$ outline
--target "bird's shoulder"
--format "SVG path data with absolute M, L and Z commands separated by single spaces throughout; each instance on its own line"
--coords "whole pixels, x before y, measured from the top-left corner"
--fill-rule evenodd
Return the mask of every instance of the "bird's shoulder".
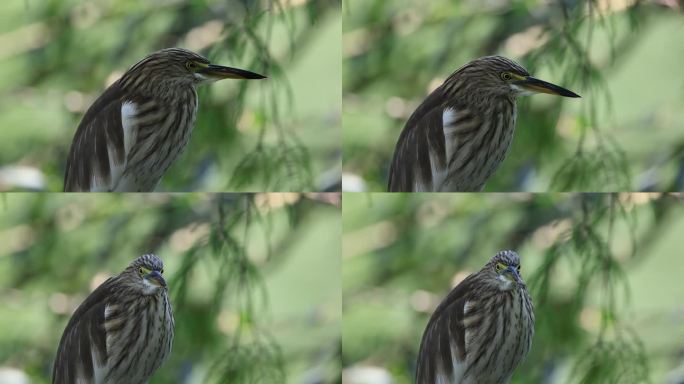
M 153 99 L 153 97 L 140 92 L 133 92 L 121 85 L 121 80 L 119 80 L 110 85 L 93 103 L 86 112 L 81 122 L 81 125 L 88 125 L 90 122 L 99 120 L 103 116 L 102 113 L 110 109 L 119 110 L 124 102 L 132 102 L 139 105 L 148 102 Z
M 53 370 L 53 384 L 67 384 L 84 380 L 92 380 L 96 363 L 93 359 L 101 359 L 106 358 L 106 336 L 104 328 L 105 308 L 113 296 L 112 286 L 114 281 L 111 277 L 93 291 L 72 315 L 61 337 Z
M 452 136 L 448 135 L 448 125 L 453 123 L 466 121 L 468 126 L 477 125 L 474 113 L 460 100 L 454 98 L 445 91 L 444 85 L 431 92 L 409 117 L 400 135 L 396 145 L 390 169 L 389 186 L 390 191 L 405 191 L 414 190 L 414 186 L 426 184 L 425 190 L 432 190 L 435 183 L 435 178 L 439 179 L 438 171 L 445 167 L 453 152 Z
M 466 303 L 471 300 L 473 292 L 475 291 L 473 286 L 476 279 L 476 274 L 472 274 L 467 277 L 451 290 L 438 306 L 433 313 L 432 318 L 440 317 L 447 313 L 452 313 L 456 311 L 461 314 L 460 318 L 462 319 L 462 316 Z
M 121 85 L 119 80 L 106 89 L 87 110 L 78 126 L 74 142 L 89 131 L 96 130 L 100 131 L 109 130 L 116 128 L 117 132 L 121 128 L 122 108 L 125 104 L 131 105 L 135 108 L 142 105 L 148 105 L 153 104 L 157 101 L 151 96 L 136 92 L 132 92 L 125 90 Z
M 126 150 L 130 147 L 131 135 L 124 131 L 126 127 L 122 122 L 125 104 L 132 105 L 131 112 L 135 113 L 135 106 L 150 103 L 150 98 L 141 94 L 126 92 L 118 81 L 108 87 L 105 91 L 90 107 L 86 112 L 79 125 L 74 136 L 67 162 L 64 187 L 65 191 L 77 191 L 110 190 L 120 176 L 127 155 Z
M 430 165 L 428 155 L 431 146 L 435 148 L 435 153 L 441 153 L 444 141 L 442 132 L 441 117 L 444 105 L 440 88 L 430 94 L 409 117 L 400 134 L 396 144 L 389 172 L 389 180 L 388 187 L 390 191 L 413 191 L 419 176 L 415 175 L 413 167 L 417 164 L 422 166 L 422 171 L 426 174 L 430 174 Z
M 474 275 L 470 275 L 453 289 L 434 311 L 426 327 L 420 344 L 416 379 L 418 384 L 430 384 L 438 382 L 438 374 L 458 381 L 459 374 L 458 370 L 459 362 L 464 361 L 466 355 L 465 344 L 465 329 L 463 322 L 465 307 L 472 294 Z
M 104 319 L 104 310 L 106 306 L 114 297 L 112 289 L 114 282 L 114 277 L 108 279 L 87 296 L 87 297 L 76 310 L 72 316 L 70 321 L 67 326 L 67 330 L 77 324 L 78 322 L 86 320 L 92 320 L 93 316 L 97 316 L 99 318 L 102 314 L 102 322 Z
M 471 103 L 466 99 L 457 96 L 450 92 L 446 83 L 431 92 L 419 105 L 411 115 L 407 121 L 404 129 L 410 129 L 413 127 L 424 127 L 426 122 L 431 120 L 442 122 L 444 115 L 447 110 L 452 111 L 459 115 L 467 114 L 472 115 L 476 115 L 476 106 Z
M 124 92 L 119 82 L 115 82 L 104 91 L 87 110 L 81 122 L 87 124 L 92 120 L 96 120 L 102 111 L 107 109 L 114 105 L 118 105 L 120 106 L 124 97 Z

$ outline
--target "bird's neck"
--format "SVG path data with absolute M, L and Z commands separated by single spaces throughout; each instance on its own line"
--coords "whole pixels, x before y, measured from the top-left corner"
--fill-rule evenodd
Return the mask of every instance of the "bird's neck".
M 174 101 L 181 97 L 186 98 L 193 94 L 196 97 L 195 83 L 185 80 L 167 80 L 155 82 L 153 81 L 133 81 L 125 76 L 120 81 L 120 86 L 130 94 L 135 94 L 148 99 L 153 99 L 163 101 Z

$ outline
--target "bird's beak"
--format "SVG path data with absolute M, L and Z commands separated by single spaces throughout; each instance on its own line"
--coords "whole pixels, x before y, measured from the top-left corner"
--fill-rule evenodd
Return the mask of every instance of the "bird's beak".
M 266 78 L 265 76 L 249 71 L 236 68 L 222 66 L 210 64 L 204 68 L 196 72 L 218 80 L 223 79 L 261 79 Z
M 523 79 L 512 83 L 522 88 L 531 92 L 538 93 L 544 93 L 568 97 L 578 98 L 582 97 L 571 91 L 551 83 L 529 76 L 528 76 Z
M 145 278 L 153 284 L 158 285 L 156 286 L 166 287 L 166 282 L 165 280 L 159 272 L 155 271 L 151 271 L 150 273 L 144 276 Z
M 514 266 L 509 266 L 503 271 L 503 275 L 511 281 L 520 284 L 522 284 L 522 280 L 517 270 Z

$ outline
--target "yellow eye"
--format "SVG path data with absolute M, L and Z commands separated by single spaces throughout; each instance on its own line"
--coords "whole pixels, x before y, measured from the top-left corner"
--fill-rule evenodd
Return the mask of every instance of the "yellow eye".
M 150 270 L 144 267 L 140 267 L 139 270 L 140 275 L 145 275 L 151 272 L 150 271 Z
M 497 263 L 495 267 L 497 273 L 501 272 L 502 271 L 506 268 L 504 264 L 500 263 Z
M 142 276 L 144 273 L 144 271 L 142 267 L 140 269 L 139 267 L 139 272 Z
M 198 67 L 196 63 L 192 61 L 187 61 L 185 65 L 188 70 L 193 70 L 197 68 Z
M 511 73 L 507 72 L 502 72 L 501 74 L 501 78 L 506 81 L 508 81 L 512 80 L 513 77 Z

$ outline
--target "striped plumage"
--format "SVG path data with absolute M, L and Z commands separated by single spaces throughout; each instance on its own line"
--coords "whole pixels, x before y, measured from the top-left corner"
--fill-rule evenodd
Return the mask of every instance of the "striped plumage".
M 120 274 L 107 280 L 88 296 L 73 314 L 63 333 L 53 368 L 52 384 L 145 384 L 167 357 L 171 349 L 173 337 L 174 320 L 165 282 L 162 276 L 163 263 L 156 255 L 146 254 L 136 259 Z
M 530 349 L 534 331 L 534 314 L 531 299 L 518 272 L 520 264 L 518 254 L 512 251 L 503 251 L 498 253 L 478 272 L 469 276 L 454 288 L 440 304 L 432 315 L 422 337 L 417 364 L 416 384 L 496 384 L 507 383 L 518 365 L 523 361 Z
M 446 79 L 444 83 L 430 94 L 409 118 L 396 145 L 389 173 L 388 191 L 480 191 L 504 159 L 511 145 L 516 123 L 516 96 L 537 92 L 542 92 L 571 97 L 580 97 L 567 90 L 531 77 L 523 67 L 511 60 L 500 56 L 487 56 L 472 61 L 457 70 Z
M 207 59 L 193 52 L 178 48 L 168 48 L 151 54 L 136 64 L 102 94 L 86 112 L 74 137 L 67 162 L 64 185 L 64 191 L 152 191 L 167 169 L 184 149 L 190 137 L 194 124 L 198 106 L 196 85 L 224 78 L 258 79 L 264 76 L 238 69 L 211 65 Z

